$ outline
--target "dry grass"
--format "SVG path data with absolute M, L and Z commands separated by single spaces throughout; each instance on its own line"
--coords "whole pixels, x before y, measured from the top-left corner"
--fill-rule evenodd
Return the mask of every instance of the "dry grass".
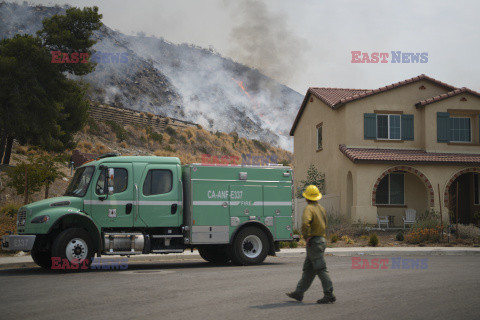
M 8 215 L 4 213 L 0 213 L 0 237 L 9 233 L 9 232 L 14 233 L 16 232 L 16 213 L 12 216 Z
M 77 147 L 81 152 L 86 153 L 91 153 L 92 149 L 93 149 L 93 145 L 90 141 L 82 140 L 77 143 Z
M 106 153 L 111 152 L 111 149 L 106 146 L 106 145 L 101 142 L 96 142 L 95 144 L 95 148 L 93 150 L 94 153 L 98 154 L 102 154 Z

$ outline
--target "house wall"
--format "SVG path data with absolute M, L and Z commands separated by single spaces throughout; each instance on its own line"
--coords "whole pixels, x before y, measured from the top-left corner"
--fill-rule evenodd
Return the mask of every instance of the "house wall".
M 372 202 L 372 194 L 377 178 L 394 165 L 377 163 L 367 164 L 355 164 L 339 151 L 339 144 L 345 144 L 349 147 L 407 149 L 421 149 L 433 152 L 448 152 L 479 153 L 480 146 L 453 145 L 444 143 L 437 143 L 436 112 L 445 112 L 449 109 L 480 109 L 480 99 L 469 94 L 463 94 L 419 108 L 414 107 L 416 102 L 448 92 L 448 90 L 429 81 L 420 81 L 349 103 L 337 110 L 333 110 L 317 98 L 311 95 L 294 133 L 294 180 L 296 189 L 300 180 L 305 180 L 309 164 L 314 164 L 320 172 L 325 173 L 327 195 L 334 194 L 339 196 L 340 214 L 345 215 L 350 212 L 350 220 L 355 223 L 359 221 L 374 224 L 378 215 L 394 215 L 398 226 L 406 208 L 387 208 L 374 206 Z M 364 140 L 364 113 L 373 113 L 375 110 L 402 111 L 406 114 L 414 114 L 414 140 L 399 142 Z M 441 203 L 444 221 L 448 221 L 448 210 L 444 205 L 445 187 L 453 175 L 468 167 L 458 166 L 425 165 L 410 165 L 421 171 L 428 179 L 433 187 L 434 197 L 434 209 L 439 211 Z M 405 196 L 407 206 L 416 209 L 418 215 L 431 208 L 424 195 L 429 192 L 420 179 L 408 173 L 405 180 L 407 188 Z M 323 121 L 323 148 L 320 152 L 316 150 L 316 125 Z M 474 139 L 478 139 L 478 114 L 471 123 L 475 129 L 472 135 Z M 350 211 L 347 207 L 348 192 L 351 192 L 352 206 Z M 352 186 L 349 191 L 347 178 L 350 171 L 352 176 Z M 439 200 L 438 186 L 440 186 L 441 202 Z M 467 98 L 465 102 L 459 101 L 463 97 Z M 423 85 L 426 89 L 420 90 Z
M 424 110 L 415 108 L 415 103 L 422 100 L 447 92 L 448 90 L 444 88 L 427 81 L 419 81 L 388 91 L 377 94 L 366 98 L 351 102 L 340 108 L 346 110 L 346 119 L 348 119 L 348 129 L 346 133 L 346 139 L 341 142 L 350 147 L 360 147 L 406 149 L 424 149 L 426 141 L 425 140 Z M 414 114 L 414 141 L 404 141 L 368 140 L 364 139 L 364 113 L 374 113 L 375 110 L 390 111 L 403 111 L 404 114 Z M 426 89 L 419 90 L 422 85 Z
M 303 114 L 298 124 L 295 132 L 294 141 L 294 159 L 294 174 L 295 188 L 299 186 L 299 181 L 306 179 L 306 174 L 308 169 L 311 164 L 315 165 L 319 172 L 325 173 L 326 189 L 327 194 L 340 192 L 341 185 L 340 180 L 335 176 L 338 169 L 338 163 L 343 161 L 344 155 L 338 152 L 339 143 L 344 139 L 344 130 L 343 121 L 345 110 L 335 111 L 316 98 L 312 96 L 313 102 L 308 102 Z M 323 121 L 322 134 L 323 147 L 321 151 L 317 151 L 316 125 Z
M 471 124 L 473 129 L 472 135 L 473 143 L 469 145 L 460 143 L 454 144 L 441 143 L 437 142 L 437 112 L 446 112 L 449 110 L 475 110 L 480 113 L 480 98 L 474 96 L 468 93 L 464 93 L 423 107 L 425 116 L 425 122 L 426 142 L 425 149 L 429 152 L 450 152 L 473 153 L 480 153 L 479 128 L 479 115 L 473 113 Z M 463 97 L 468 101 L 460 101 Z

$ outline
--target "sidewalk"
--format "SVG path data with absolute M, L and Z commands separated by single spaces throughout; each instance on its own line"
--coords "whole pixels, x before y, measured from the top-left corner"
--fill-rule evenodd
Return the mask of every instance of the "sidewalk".
M 373 255 L 385 255 L 389 256 L 412 255 L 480 255 L 480 247 L 374 247 L 346 247 L 342 248 L 326 248 L 326 256 L 350 256 Z M 203 260 L 195 249 L 193 252 L 189 251 L 179 254 L 155 255 L 156 254 L 146 255 L 140 255 L 130 256 L 129 262 L 153 262 L 191 260 Z M 33 261 L 31 257 L 28 253 L 21 253 L 20 255 L 9 257 L 0 257 L 0 269 L 29 268 L 38 266 Z M 294 249 L 283 249 L 277 253 L 277 257 L 303 257 L 305 254 L 305 248 L 296 248 Z M 109 256 L 104 255 L 103 258 L 122 258 L 116 255 Z

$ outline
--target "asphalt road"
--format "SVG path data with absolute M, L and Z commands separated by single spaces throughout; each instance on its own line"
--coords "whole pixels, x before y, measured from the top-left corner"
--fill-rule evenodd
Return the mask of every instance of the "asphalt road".
M 320 283 L 317 278 L 301 303 L 291 300 L 284 294 L 294 288 L 300 276 L 302 261 L 301 257 L 268 258 L 263 265 L 249 267 L 227 266 L 213 266 L 200 260 L 172 261 L 161 263 L 131 263 L 125 271 L 92 270 L 82 273 L 50 273 L 37 268 L 0 271 L 0 319 L 235 319 L 428 319 L 480 319 L 480 256 L 414 256 L 401 258 L 427 259 L 427 269 L 393 269 L 391 260 L 387 269 L 352 269 L 352 258 L 328 256 L 327 262 L 334 285 L 337 303 L 328 305 L 317 305 L 316 300 L 323 296 Z M 389 256 L 363 256 L 367 259 L 391 259 Z

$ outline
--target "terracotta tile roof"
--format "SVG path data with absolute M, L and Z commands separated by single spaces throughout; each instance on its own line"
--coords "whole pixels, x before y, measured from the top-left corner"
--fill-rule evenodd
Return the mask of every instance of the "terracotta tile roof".
M 320 88 L 312 87 L 308 89 L 290 132 L 290 136 L 294 136 L 294 132 L 309 99 L 310 95 L 313 95 L 335 110 L 349 102 L 367 97 L 412 83 L 422 80 L 427 80 L 437 84 L 451 91 L 456 90 L 457 88 L 427 76 L 424 74 L 402 81 L 376 89 L 353 89 L 331 88 Z
M 312 94 L 321 100 L 326 104 L 333 108 L 334 106 L 342 100 L 351 97 L 355 97 L 362 94 L 372 91 L 373 90 L 361 89 L 351 89 L 329 88 L 309 88 L 308 92 Z
M 349 148 L 342 144 L 339 147 L 340 151 L 354 163 L 369 162 L 407 163 L 421 163 L 432 164 L 455 165 L 480 165 L 480 153 L 474 154 L 448 153 L 443 153 L 427 152 L 423 150 L 390 149 L 357 148 Z
M 422 80 L 428 80 L 448 89 L 449 90 L 454 90 L 458 88 L 447 84 L 430 77 L 426 76 L 425 74 L 421 74 L 421 75 L 402 81 L 389 85 L 376 89 L 367 91 L 367 92 L 353 96 L 347 97 L 340 100 L 333 108 L 336 109 L 340 107 L 344 104 L 348 102 L 356 100 L 393 89 L 412 83 Z
M 462 93 L 469 93 L 477 96 L 480 97 L 480 93 L 477 92 L 472 90 L 465 87 L 464 87 L 457 89 L 437 96 L 424 100 L 423 100 L 415 104 L 416 107 L 422 107 L 427 105 L 433 103 L 452 97 Z

